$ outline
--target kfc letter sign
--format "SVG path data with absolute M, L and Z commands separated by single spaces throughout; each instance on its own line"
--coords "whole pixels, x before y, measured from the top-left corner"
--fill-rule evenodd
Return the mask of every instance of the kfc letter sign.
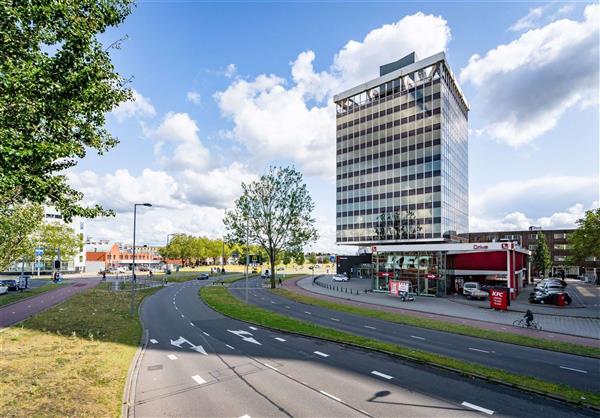
M 500 310 L 507 310 L 509 293 L 507 290 L 499 289 L 490 289 L 490 308 Z

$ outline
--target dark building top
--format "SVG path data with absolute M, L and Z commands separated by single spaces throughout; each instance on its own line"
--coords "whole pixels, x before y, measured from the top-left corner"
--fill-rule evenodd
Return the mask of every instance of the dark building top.
M 415 52 L 413 52 L 396 61 L 380 66 L 380 77 L 397 70 L 408 65 L 415 63 L 417 59 Z

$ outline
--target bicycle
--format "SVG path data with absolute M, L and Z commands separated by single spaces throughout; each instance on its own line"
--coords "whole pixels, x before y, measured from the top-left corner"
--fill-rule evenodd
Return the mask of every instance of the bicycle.
M 521 319 L 518 319 L 513 322 L 513 326 L 518 327 L 535 329 L 541 332 L 542 328 L 541 326 L 537 321 L 533 320 L 532 320 L 528 327 L 526 320 L 523 318 L 519 318 Z

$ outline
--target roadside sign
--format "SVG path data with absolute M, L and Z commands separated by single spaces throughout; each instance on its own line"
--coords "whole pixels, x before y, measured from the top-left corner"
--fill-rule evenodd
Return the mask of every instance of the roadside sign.
M 503 310 L 507 310 L 509 302 L 509 292 L 505 289 L 496 288 L 492 288 L 490 291 L 490 295 L 489 300 L 491 309 Z
M 336 261 L 336 257 L 335 255 L 331 255 L 329 258 L 330 262 L 333 263 Z
M 42 248 L 35 248 L 35 252 L 34 253 L 36 257 L 39 257 L 43 255 L 44 253 L 44 249 Z

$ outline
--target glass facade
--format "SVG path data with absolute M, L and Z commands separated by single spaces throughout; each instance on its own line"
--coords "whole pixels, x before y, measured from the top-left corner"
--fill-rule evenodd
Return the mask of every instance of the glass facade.
M 418 62 L 409 67 L 416 69 L 407 73 L 400 70 L 391 74 L 397 76 L 377 85 L 376 81 L 368 83 L 375 86 L 337 100 L 336 171 L 336 239 L 337 243 L 358 244 L 440 239 L 451 230 L 452 235 L 468 231 L 468 175 L 467 118 L 468 108 L 443 58 L 420 68 Z

